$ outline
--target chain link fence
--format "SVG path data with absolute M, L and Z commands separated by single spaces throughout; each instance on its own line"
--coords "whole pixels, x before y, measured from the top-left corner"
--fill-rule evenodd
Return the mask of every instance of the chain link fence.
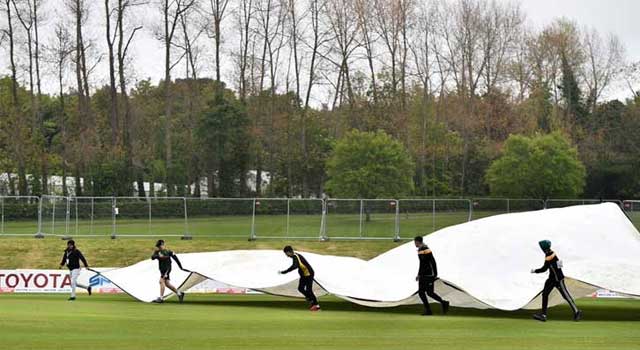
M 434 232 L 442 228 L 470 221 L 472 212 L 471 201 L 467 199 L 405 199 L 399 201 L 399 213 L 398 217 L 399 225 L 399 234 L 404 238 L 409 238 L 419 235 L 423 235 Z
M 33 196 L 4 196 L 0 198 L 0 236 L 6 236 L 33 235 L 41 232 L 40 207 L 40 198 Z
M 255 236 L 254 227 L 254 216 L 257 199 L 247 199 L 199 198 L 186 198 L 188 218 L 188 234 L 194 236 L 211 236 L 225 238 L 245 238 Z
M 622 202 L 622 206 L 625 212 L 631 221 L 633 222 L 636 227 L 640 229 L 640 200 L 627 200 Z
M 472 201 L 472 219 L 478 219 L 490 216 L 517 212 L 532 211 L 545 209 L 545 201 L 534 199 L 520 199 L 498 198 L 474 198 Z
M 585 199 L 551 199 L 547 200 L 495 198 L 453 199 L 332 199 L 240 198 L 128 197 L 90 197 L 34 196 L 12 197 L 0 197 L 0 235 L 9 236 L 108 237 L 143 237 L 172 236 L 185 238 L 200 237 L 266 239 L 270 238 L 285 239 L 391 239 L 398 240 L 431 233 L 442 228 L 490 216 L 509 213 L 605 202 L 615 202 L 623 208 L 636 227 L 640 227 L 640 201 L 628 201 Z
M 545 207 L 546 209 L 567 207 L 568 206 L 582 205 L 595 204 L 606 202 L 610 202 L 618 204 L 622 209 L 622 201 L 614 199 L 547 199 L 545 202 Z

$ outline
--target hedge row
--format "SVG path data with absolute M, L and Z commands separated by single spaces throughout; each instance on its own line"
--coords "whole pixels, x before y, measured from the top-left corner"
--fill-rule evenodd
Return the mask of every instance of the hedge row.
M 188 217 L 227 216 L 251 216 L 253 212 L 253 200 L 186 200 Z M 93 217 L 103 219 L 112 218 L 113 208 L 112 200 L 96 200 L 92 202 L 88 200 L 70 201 L 70 217 L 81 219 L 90 219 L 93 211 Z M 184 201 L 180 199 L 163 199 L 151 201 L 151 218 L 184 218 L 185 212 Z M 117 217 L 125 219 L 144 219 L 149 217 L 149 204 L 145 199 L 120 199 L 115 202 L 118 213 Z M 256 209 L 256 215 L 283 215 L 287 213 L 287 200 L 257 200 Z M 322 213 L 322 203 L 318 201 L 298 201 L 292 200 L 289 204 L 289 210 L 292 214 L 301 215 L 305 214 L 312 215 Z M 55 209 L 57 217 L 65 217 L 66 203 L 58 202 Z M 43 215 L 48 216 L 52 215 L 53 206 L 45 202 Z
M 187 199 L 187 211 L 188 217 L 227 216 L 250 216 L 253 212 L 253 200 L 207 200 Z M 112 218 L 112 204 L 111 200 L 96 199 L 93 203 L 88 200 L 71 200 L 70 205 L 70 218 L 91 219 L 92 209 L 94 218 Z M 17 202 L 5 201 L 3 207 L 4 220 L 36 220 L 38 213 L 38 202 Z M 151 218 L 184 218 L 184 201 L 180 199 L 160 199 L 151 201 Z M 118 209 L 118 218 L 133 219 L 143 219 L 149 217 L 149 206 L 147 200 L 127 199 L 120 199 L 115 202 Z M 289 211 L 296 215 L 317 215 L 322 213 L 322 202 L 318 200 L 290 200 L 289 205 Z M 283 215 L 287 213 L 287 200 L 263 200 L 257 199 L 256 210 L 256 215 Z M 357 215 L 360 211 L 360 200 L 352 201 L 328 201 L 327 206 L 328 214 L 350 214 Z M 496 211 L 507 212 L 507 203 L 503 200 L 480 200 L 472 202 L 474 211 Z M 400 209 L 401 213 L 413 213 L 430 212 L 433 204 L 429 201 L 400 201 Z M 389 201 L 364 201 L 364 211 L 368 213 L 395 213 L 395 206 Z M 456 212 L 468 210 L 468 202 L 460 201 L 436 201 L 436 212 Z M 509 202 L 510 211 L 522 211 L 543 209 L 542 201 L 520 201 L 514 200 Z M 66 202 L 58 201 L 55 208 L 55 217 L 65 217 Z M 43 207 L 43 216 L 47 217 L 51 216 L 54 209 L 52 203 L 45 201 Z

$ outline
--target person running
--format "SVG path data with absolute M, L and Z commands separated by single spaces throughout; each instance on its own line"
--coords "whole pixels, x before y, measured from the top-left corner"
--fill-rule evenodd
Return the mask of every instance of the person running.
M 77 281 L 81 271 L 80 266 L 80 260 L 84 264 L 85 268 L 89 268 L 87 261 L 81 252 L 76 246 L 74 240 L 69 240 L 67 243 L 67 247 L 64 252 L 60 265 L 62 267 L 67 266 L 70 272 L 71 294 L 68 300 L 72 301 L 76 300 L 76 288 L 79 287 L 87 290 L 88 294 L 90 295 L 92 294 L 92 290 L 91 286 L 86 286 L 78 283 Z
M 164 240 L 158 240 L 155 247 L 153 255 L 151 257 L 152 260 L 158 260 L 160 273 L 160 278 L 159 282 L 160 286 L 160 296 L 152 302 L 157 303 L 162 303 L 164 299 L 163 298 L 165 292 L 165 288 L 168 288 L 177 295 L 180 303 L 184 301 L 185 292 L 180 292 L 170 283 L 170 275 L 172 264 L 171 258 L 178 264 L 179 268 L 184 270 L 178 258 L 173 251 L 166 249 Z
M 578 309 L 573 299 L 569 293 L 566 287 L 562 270 L 562 262 L 558 257 L 556 253 L 551 250 L 551 242 L 548 240 L 543 240 L 538 243 L 545 254 L 545 258 L 544 265 L 540 268 L 531 270 L 531 273 L 543 273 L 549 270 L 549 276 L 545 283 L 542 293 L 542 311 L 533 315 L 533 318 L 539 321 L 546 322 L 547 318 L 547 311 L 549 295 L 554 288 L 558 289 L 563 298 L 568 302 L 573 312 L 573 321 L 579 321 L 582 317 L 582 311 Z
M 428 301 L 427 295 L 439 302 L 442 306 L 442 313 L 445 314 L 449 311 L 450 302 L 442 299 L 434 290 L 434 284 L 437 279 L 437 265 L 432 252 L 424 242 L 422 236 L 416 236 L 414 240 L 415 247 L 418 248 L 419 268 L 418 275 L 415 277 L 419 284 L 418 294 L 424 306 L 423 316 L 427 316 L 433 314 Z
M 305 299 L 311 303 L 310 311 L 319 311 L 320 307 L 316 297 L 313 292 L 314 270 L 304 257 L 300 254 L 295 252 L 291 246 L 285 246 L 283 250 L 285 254 L 293 260 L 292 264 L 288 269 L 278 272 L 281 274 L 285 274 L 297 269 L 300 276 L 298 291 L 305 296 Z

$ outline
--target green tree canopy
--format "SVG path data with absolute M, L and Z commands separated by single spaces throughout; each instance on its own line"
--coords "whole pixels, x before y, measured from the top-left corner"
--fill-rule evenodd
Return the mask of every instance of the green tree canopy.
M 374 132 L 351 131 L 336 143 L 332 154 L 327 163 L 327 171 L 329 179 L 326 184 L 327 191 L 333 196 L 345 198 L 397 198 L 409 194 L 413 189 L 414 164 L 409 154 L 402 144 L 382 131 Z
M 216 173 L 218 182 L 218 194 L 224 197 L 236 197 L 244 194 L 248 159 L 248 147 L 249 137 L 247 131 L 249 121 L 245 109 L 234 100 L 230 101 L 217 95 L 211 103 L 209 108 L 202 116 L 196 128 L 196 136 L 199 142 L 207 169 L 210 174 Z M 210 197 L 214 192 L 210 189 Z M 239 183 L 235 179 L 240 179 Z
M 567 198 L 577 196 L 581 194 L 585 185 L 586 170 L 584 166 L 578 158 L 577 148 L 572 147 L 567 139 L 558 132 L 545 135 L 539 135 L 531 138 L 519 135 L 510 135 L 505 144 L 503 154 L 491 164 L 486 174 L 486 182 L 490 185 L 491 195 L 521 198 Z

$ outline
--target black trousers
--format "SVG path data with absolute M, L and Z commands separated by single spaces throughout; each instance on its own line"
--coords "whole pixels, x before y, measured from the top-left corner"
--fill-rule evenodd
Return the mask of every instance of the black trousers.
M 566 287 L 564 280 L 556 281 L 550 277 L 545 283 L 544 288 L 542 292 L 542 313 L 546 315 L 547 313 L 549 295 L 554 288 L 558 289 L 563 298 L 568 302 L 574 313 L 578 312 L 578 309 L 573 299 L 569 293 Z
M 418 294 L 424 306 L 426 311 L 431 311 L 428 300 L 427 295 L 443 305 L 444 301 L 440 296 L 435 293 L 434 288 L 434 284 L 437 278 L 430 276 L 419 276 L 419 287 Z
M 299 292 L 304 295 L 307 301 L 311 302 L 311 305 L 318 305 L 317 299 L 313 291 L 313 284 L 314 280 L 313 276 L 304 276 L 300 277 L 298 289 Z

